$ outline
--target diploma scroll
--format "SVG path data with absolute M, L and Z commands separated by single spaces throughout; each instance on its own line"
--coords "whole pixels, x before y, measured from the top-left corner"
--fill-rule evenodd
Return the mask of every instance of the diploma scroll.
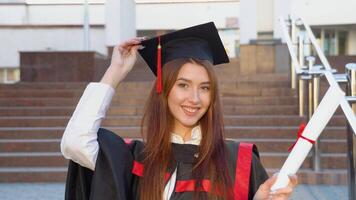
M 326 93 L 323 98 L 304 130 L 302 136 L 311 140 L 316 141 L 327 124 L 333 115 L 339 105 L 341 101 L 345 96 L 345 93 L 338 87 L 333 87 L 331 86 Z M 308 141 L 302 138 L 299 138 L 281 169 L 279 173 L 276 181 L 271 189 L 273 191 L 287 186 L 289 182 L 288 175 L 296 173 L 306 158 L 311 149 L 313 145 Z

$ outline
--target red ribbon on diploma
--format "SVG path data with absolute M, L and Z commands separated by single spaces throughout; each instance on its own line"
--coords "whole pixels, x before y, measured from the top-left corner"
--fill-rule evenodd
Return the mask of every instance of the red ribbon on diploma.
M 288 149 L 289 153 L 291 151 L 297 142 L 299 138 L 301 138 L 311 143 L 311 144 L 315 144 L 315 141 L 310 139 L 303 136 L 302 135 L 303 132 L 306 126 L 305 123 L 301 123 L 299 127 L 297 138 L 293 145 L 290 147 Z

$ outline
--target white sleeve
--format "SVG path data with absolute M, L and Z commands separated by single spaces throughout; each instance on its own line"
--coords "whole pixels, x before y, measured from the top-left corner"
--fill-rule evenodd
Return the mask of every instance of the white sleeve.
M 102 120 L 105 116 L 112 99 L 116 91 L 109 85 L 102 83 L 90 83 L 86 88 L 73 114 L 68 123 L 63 135 L 60 146 L 62 154 L 65 158 L 70 159 L 84 167 L 94 170 L 99 149 L 99 145 L 97 141 L 97 133 Z

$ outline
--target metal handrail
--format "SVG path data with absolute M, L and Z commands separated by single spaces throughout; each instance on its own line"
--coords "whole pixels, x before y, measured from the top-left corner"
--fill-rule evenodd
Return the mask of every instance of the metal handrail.
M 330 65 L 321 49 L 317 43 L 314 35 L 310 27 L 302 18 L 297 18 L 296 23 L 300 23 L 306 31 L 311 43 L 315 49 L 320 60 L 325 70 L 321 70 L 320 73 L 325 76 L 330 86 L 342 90 L 332 73 L 333 70 Z M 295 70 L 296 74 L 300 75 L 305 74 L 309 74 L 309 70 L 301 69 L 305 66 L 300 65 L 296 55 L 297 55 L 293 48 L 293 45 L 287 29 L 287 26 L 284 18 L 280 17 L 279 21 L 282 28 L 282 33 L 286 41 L 290 54 L 292 60 L 292 64 L 295 66 Z M 340 105 L 346 117 L 355 133 L 356 135 L 356 118 L 353 112 L 351 107 L 347 101 L 346 97 L 341 100 Z
M 295 73 L 300 76 L 299 87 L 304 87 L 304 84 L 302 80 L 302 75 L 313 76 L 312 80 L 309 80 L 309 112 L 308 119 L 312 118 L 312 112 L 316 111 L 319 95 L 319 76 L 324 75 L 330 85 L 329 89 L 341 91 L 343 95 L 339 103 L 347 119 L 348 123 L 347 127 L 348 147 L 347 153 L 349 157 L 348 167 L 349 199 L 356 199 L 356 174 L 355 170 L 356 162 L 356 118 L 355 114 L 356 110 L 356 64 L 351 64 L 345 65 L 348 73 L 342 74 L 333 74 L 336 70 L 332 69 L 326 57 L 318 44 L 317 44 L 316 39 L 309 25 L 301 18 L 296 19 L 292 17 L 289 18 L 293 30 L 298 22 L 299 27 L 303 28 L 306 32 L 307 37 L 310 41 L 316 52 L 322 64 L 322 69 L 314 69 L 314 59 L 309 57 L 309 70 L 304 70 L 304 54 L 302 50 L 299 51 L 300 62 L 298 62 L 297 55 L 293 48 L 294 47 L 291 38 L 295 36 L 292 29 L 292 37 L 288 33 L 287 26 L 283 17 L 280 17 L 279 21 L 282 28 L 282 32 L 288 47 L 292 61 L 291 68 L 291 74 Z M 317 172 L 320 168 L 320 155 L 318 142 L 316 142 L 314 147 L 314 168 Z M 347 83 L 347 94 L 351 96 L 346 96 L 339 85 L 340 82 Z M 323 100 L 332 99 L 331 95 L 325 95 Z M 311 124 L 315 124 L 315 119 L 319 117 L 314 117 L 310 122 Z M 283 183 L 283 179 L 279 179 L 279 183 Z M 315 116 L 321 113 L 319 109 Z M 332 115 L 329 115 L 327 118 L 329 121 Z M 298 105 L 304 106 L 303 101 Z M 292 80 L 292 88 L 294 89 L 293 84 L 294 80 Z M 285 170 L 282 166 L 281 173 Z M 303 111 L 303 107 L 298 110 Z M 300 115 L 305 113 L 300 112 Z M 325 127 L 326 123 L 322 126 Z M 339 101 L 335 101 L 336 104 Z M 302 46 L 303 44 L 298 45 Z
M 318 76 L 324 75 L 330 86 L 318 106 L 317 100 L 311 101 L 310 107 L 313 106 L 313 109 L 309 109 L 308 122 L 303 133 L 308 138 L 318 140 L 321 133 L 334 114 L 338 106 L 340 105 L 345 115 L 348 122 L 348 154 L 350 158 L 348 174 L 349 174 L 349 193 L 350 199 L 356 199 L 355 180 L 356 152 L 355 148 L 356 142 L 356 116 L 354 110 L 356 113 L 356 85 L 356 64 L 349 64 L 345 67 L 352 69 L 352 81 L 350 81 L 350 73 L 349 76 L 333 74 L 333 70 L 321 49 L 317 43 L 314 35 L 309 25 L 301 18 L 297 18 L 289 17 L 292 29 L 292 37 L 288 32 L 288 27 L 284 18 L 280 16 L 279 21 L 282 29 L 282 33 L 284 37 L 288 47 L 292 61 L 291 66 L 291 74 L 299 75 L 299 91 L 304 85 L 303 78 L 309 79 L 309 94 L 317 98 L 318 94 L 315 95 L 310 91 L 316 89 L 310 86 L 312 81 L 310 77 L 315 78 Z M 288 182 L 288 174 L 296 173 L 309 153 L 313 146 L 303 140 L 297 140 L 295 147 L 289 155 L 282 167 L 276 181 L 272 187 L 273 190 L 287 186 Z M 317 55 L 322 63 L 322 69 L 315 69 L 313 59 L 309 59 L 309 67 L 306 71 L 304 64 L 305 59 L 303 50 L 299 48 L 298 55 L 294 47 L 297 46 L 292 42 L 291 37 L 295 38 L 295 33 L 293 36 L 293 29 L 297 29 L 296 26 L 300 29 L 305 29 L 307 37 L 316 51 Z M 339 82 L 347 82 L 354 87 L 351 94 L 347 89 L 348 98 L 339 85 Z M 314 167 L 316 171 L 319 163 L 318 152 L 318 148 L 314 148 Z M 305 44 L 300 43 L 299 47 L 301 47 Z M 354 104 L 352 109 L 349 103 Z M 292 80 L 292 88 L 294 89 Z M 304 105 L 299 102 L 299 105 Z M 304 109 L 299 108 L 300 111 Z M 297 54 L 299 57 L 299 62 L 298 59 Z
M 325 55 L 318 44 L 317 45 L 316 39 L 309 25 L 305 22 L 303 18 L 299 18 L 304 26 L 305 30 L 306 30 L 311 41 L 314 47 L 321 62 L 326 70 L 324 74 L 331 87 L 332 86 L 338 87 L 341 89 L 335 78 L 332 74 L 331 71 L 332 69 Z M 340 105 L 346 117 L 355 133 L 356 135 L 356 122 L 355 115 L 353 111 L 346 98 L 344 98 L 340 103 Z M 355 123 L 350 123 L 353 122 Z
M 348 171 L 348 183 L 349 199 L 356 199 L 356 135 L 352 134 L 352 130 L 350 128 L 349 124 L 347 124 L 347 141 Z M 346 97 L 347 101 L 350 102 L 352 108 L 354 113 L 356 113 L 356 63 L 350 63 L 346 65 L 346 72 L 347 84 L 346 88 L 348 96 L 350 97 Z

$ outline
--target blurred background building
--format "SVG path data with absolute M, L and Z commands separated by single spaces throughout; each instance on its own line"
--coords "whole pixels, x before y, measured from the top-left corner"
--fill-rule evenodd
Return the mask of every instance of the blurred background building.
M 281 15 L 285 16 L 290 14 L 304 17 L 312 27 L 320 44 L 326 55 L 356 55 L 356 14 L 353 10 L 356 6 L 356 0 L 342 0 L 338 1 L 328 0 L 216 0 L 127 0 L 123 1 L 111 0 L 89 0 L 88 13 L 90 28 L 88 37 L 90 50 L 104 56 L 110 54 L 110 47 L 122 40 L 136 35 L 141 36 L 153 36 L 174 30 L 214 20 L 230 57 L 239 57 L 241 49 L 244 45 L 263 44 L 279 44 L 281 40 L 281 35 L 279 31 L 278 17 Z M 82 0 L 0 0 L 0 82 L 14 82 L 20 79 L 20 52 L 33 51 L 85 51 L 85 42 L 83 38 L 83 24 L 85 20 L 84 14 L 85 8 Z M 283 71 L 282 67 L 275 67 Z M 281 56 L 277 52 L 275 56 Z

